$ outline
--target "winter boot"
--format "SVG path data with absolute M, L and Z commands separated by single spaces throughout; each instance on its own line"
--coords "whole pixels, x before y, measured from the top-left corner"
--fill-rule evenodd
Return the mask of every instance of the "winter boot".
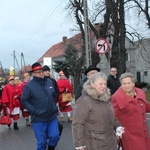
M 26 119 L 26 124 L 27 126 L 31 126 L 30 121 L 29 123 L 29 119 Z
M 19 126 L 18 128 L 17 122 L 14 122 L 14 130 L 19 130 Z
M 68 122 L 72 122 L 72 118 L 70 117 L 68 117 Z
M 55 150 L 55 147 L 48 146 L 48 150 Z
M 65 121 L 64 117 L 60 117 L 61 122 L 65 122 Z
M 11 126 L 11 124 L 8 124 L 9 129 Z

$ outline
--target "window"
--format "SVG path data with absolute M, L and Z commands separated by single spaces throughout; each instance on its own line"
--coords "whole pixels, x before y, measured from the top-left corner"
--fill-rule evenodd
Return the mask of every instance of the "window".
M 130 53 L 128 52 L 126 52 L 126 61 L 130 61 Z
M 144 76 L 147 76 L 148 74 L 148 72 L 146 71 L 144 71 Z

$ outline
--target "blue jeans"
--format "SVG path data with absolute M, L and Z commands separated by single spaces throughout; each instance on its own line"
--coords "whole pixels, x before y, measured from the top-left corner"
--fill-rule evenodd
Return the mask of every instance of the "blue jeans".
M 58 121 L 59 120 L 55 119 L 49 122 L 38 122 L 32 123 L 33 128 L 35 135 L 35 136 L 37 140 L 37 150 L 46 150 L 47 144 L 47 138 L 48 140 L 48 145 L 52 147 L 55 147 L 57 144 L 60 138 L 59 134 Z

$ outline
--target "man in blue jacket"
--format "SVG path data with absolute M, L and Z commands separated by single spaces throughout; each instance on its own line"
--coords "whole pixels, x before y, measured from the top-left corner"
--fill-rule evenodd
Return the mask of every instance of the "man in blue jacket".
M 48 150 L 54 150 L 60 138 L 59 133 L 57 115 L 58 111 L 55 102 L 57 95 L 54 88 L 52 81 L 44 77 L 43 70 L 42 66 L 38 63 L 34 63 L 32 66 L 32 71 L 33 79 L 26 84 L 23 89 L 21 100 L 22 105 L 30 112 L 31 116 L 31 120 L 36 139 L 37 139 L 37 150 L 46 150 L 47 144 L 47 138 L 48 140 Z

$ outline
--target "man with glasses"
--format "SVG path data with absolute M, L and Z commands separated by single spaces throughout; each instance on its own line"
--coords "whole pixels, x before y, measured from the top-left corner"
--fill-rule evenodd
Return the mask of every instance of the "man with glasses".
M 31 80 L 24 86 L 21 99 L 22 105 L 30 112 L 32 125 L 34 130 L 37 141 L 37 150 L 46 150 L 47 140 L 48 138 L 48 150 L 54 150 L 60 138 L 59 133 L 57 116 L 58 112 L 55 102 L 57 95 L 54 88 L 52 81 L 45 78 L 43 72 L 43 67 L 39 64 L 41 63 L 34 63 L 32 66 L 32 71 L 33 79 Z
M 107 87 L 110 89 L 111 93 L 112 96 L 117 90 L 120 86 L 120 83 L 119 78 L 117 72 L 117 68 L 113 67 L 110 69 L 110 75 L 108 77 L 107 83 Z

